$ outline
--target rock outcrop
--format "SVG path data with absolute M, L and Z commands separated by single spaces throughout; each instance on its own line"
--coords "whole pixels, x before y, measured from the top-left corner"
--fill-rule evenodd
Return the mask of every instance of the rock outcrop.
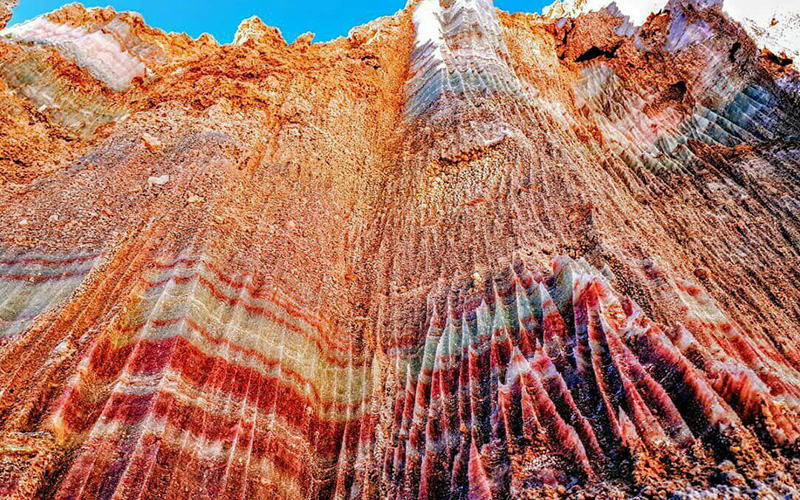
M 761 47 L 714 2 L 674 0 L 639 25 L 614 6 L 588 13 L 560 5 L 546 17 L 497 11 L 490 0 L 418 0 L 396 14 L 353 29 L 348 37 L 317 44 L 309 33 L 290 44 L 256 18 L 243 22 L 232 45 L 161 32 L 145 25 L 139 15 L 73 5 L 0 32 L 0 397 L 0 497 L 19 499 L 325 498 L 468 499 L 545 498 L 791 498 L 798 493 L 800 282 L 800 79 L 792 61 Z
M 4 28 L 12 17 L 12 13 L 13 9 L 17 4 L 17 0 L 3 0 L 0 4 L 0 29 Z

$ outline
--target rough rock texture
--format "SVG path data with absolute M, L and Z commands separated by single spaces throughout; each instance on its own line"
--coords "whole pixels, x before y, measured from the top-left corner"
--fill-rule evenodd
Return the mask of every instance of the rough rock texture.
M 256 498 L 793 498 L 798 495 L 800 276 L 800 79 L 792 64 L 763 51 L 716 5 L 676 0 L 638 27 L 612 8 L 567 19 L 498 12 L 489 0 L 420 0 L 331 42 L 313 45 L 310 33 L 291 43 L 257 19 L 244 21 L 232 45 L 168 34 L 146 27 L 137 15 L 72 6 L 0 32 L 0 290 L 0 497 L 5 498 L 89 499 Z
M 2 0 L 0 3 L 0 29 L 4 28 L 12 16 L 12 11 L 14 7 L 18 4 L 17 0 Z
M 795 3 L 776 2 L 764 4 L 749 4 L 740 0 L 728 1 L 734 5 L 724 4 L 726 14 L 741 24 L 760 48 L 764 48 L 780 59 L 797 59 L 800 54 L 800 6 Z M 553 19 L 578 16 L 589 12 L 606 10 L 628 17 L 628 22 L 639 26 L 643 24 L 651 14 L 660 12 L 670 4 L 667 0 L 616 0 L 612 3 L 607 0 L 558 0 L 543 9 L 544 16 Z M 703 5 L 721 3 L 721 0 L 704 0 Z M 779 4 L 781 10 L 773 10 Z

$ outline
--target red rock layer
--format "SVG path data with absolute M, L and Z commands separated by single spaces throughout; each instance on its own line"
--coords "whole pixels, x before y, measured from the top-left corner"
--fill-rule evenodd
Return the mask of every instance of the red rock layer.
M 327 44 L 311 44 L 307 35 L 288 46 L 277 30 L 247 19 L 231 46 L 167 35 L 145 26 L 138 16 L 72 6 L 2 34 L 0 166 L 0 411 L 0 497 L 10 498 L 98 499 L 191 498 L 416 498 L 487 499 L 553 497 L 776 497 L 796 494 L 800 399 L 797 176 L 800 163 L 797 72 L 767 59 L 718 6 L 677 0 L 638 28 L 610 9 L 569 20 L 499 13 L 489 1 L 423 0 Z

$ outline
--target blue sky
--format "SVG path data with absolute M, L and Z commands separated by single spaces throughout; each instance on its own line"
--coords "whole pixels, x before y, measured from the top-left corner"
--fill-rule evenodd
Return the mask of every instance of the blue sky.
M 194 37 L 208 31 L 221 43 L 230 42 L 240 21 L 253 15 L 257 15 L 268 24 L 280 28 L 286 39 L 290 42 L 300 34 L 310 30 L 316 34 L 316 41 L 325 41 L 347 33 L 349 29 L 383 15 L 390 15 L 405 6 L 406 0 L 235 0 L 227 2 L 207 0 L 82 0 L 85 6 L 102 6 L 111 5 L 118 10 L 133 10 L 142 14 L 149 25 L 169 31 L 185 32 Z M 11 24 L 23 21 L 55 9 L 72 0 L 21 0 L 14 10 Z M 494 0 L 497 7 L 510 11 L 539 12 L 544 5 L 549 4 L 553 0 Z

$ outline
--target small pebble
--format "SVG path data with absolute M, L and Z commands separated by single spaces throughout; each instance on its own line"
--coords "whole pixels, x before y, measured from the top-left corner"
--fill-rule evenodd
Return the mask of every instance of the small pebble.
M 145 145 L 150 151 L 154 151 L 161 148 L 162 144 L 160 140 L 150 134 L 145 132 L 142 136 L 142 140 Z
M 148 184 L 151 186 L 161 186 L 166 184 L 170 180 L 170 176 L 167 174 L 159 176 L 152 176 L 148 178 Z

